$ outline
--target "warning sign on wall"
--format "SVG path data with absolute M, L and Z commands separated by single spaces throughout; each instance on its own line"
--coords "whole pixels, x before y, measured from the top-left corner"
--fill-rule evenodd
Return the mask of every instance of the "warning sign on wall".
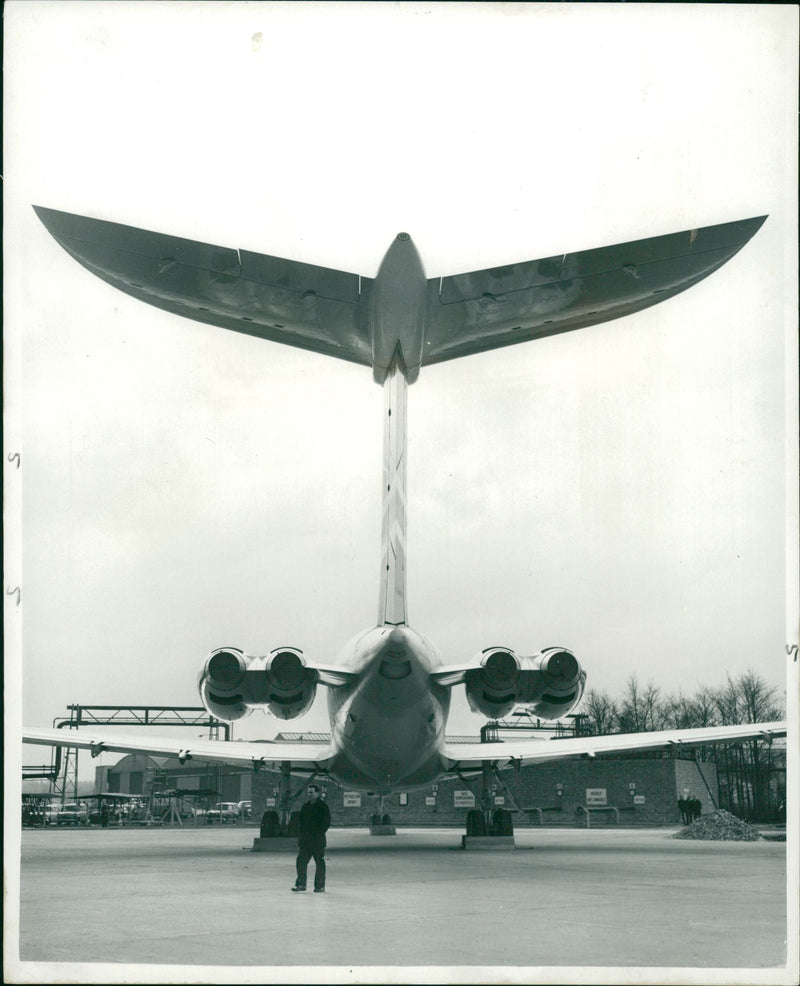
M 361 807 L 361 792 L 344 792 L 343 797 L 343 807 Z
M 468 790 L 454 790 L 454 807 L 459 808 L 475 808 L 475 796 L 473 792 Z
M 586 806 L 603 806 L 607 805 L 607 789 L 586 789 Z

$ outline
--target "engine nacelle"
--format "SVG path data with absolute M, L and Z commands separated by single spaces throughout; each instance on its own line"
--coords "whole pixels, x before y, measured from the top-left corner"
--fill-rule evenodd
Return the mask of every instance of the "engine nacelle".
M 278 718 L 291 719 L 304 714 L 312 706 L 316 693 L 318 674 L 312 669 L 307 667 L 301 651 L 287 647 L 273 650 L 265 662 L 265 674 L 267 681 L 267 704 L 270 712 Z
M 539 718 L 550 720 L 558 719 L 570 713 L 577 705 L 582 697 L 586 676 L 572 652 L 564 648 L 549 648 L 532 657 L 520 657 L 508 648 L 493 647 L 484 650 L 477 660 L 480 666 L 468 671 L 465 676 L 465 688 L 469 704 L 472 710 L 487 717 L 496 719 L 506 717 L 515 707 L 524 706 Z
M 203 665 L 198 682 L 201 701 L 208 712 L 216 718 L 231 722 L 243 718 L 258 707 L 281 719 L 292 719 L 306 712 L 315 700 L 318 673 L 312 668 L 307 667 L 301 651 L 291 647 L 277 648 L 266 658 L 249 656 L 239 649 L 227 647 L 214 650 Z
M 250 660 L 241 650 L 234 648 L 218 648 L 208 657 L 200 673 L 198 684 L 202 704 L 211 715 L 223 721 L 232 722 L 241 719 L 250 714 L 252 708 L 245 702 L 245 685 L 247 670 Z

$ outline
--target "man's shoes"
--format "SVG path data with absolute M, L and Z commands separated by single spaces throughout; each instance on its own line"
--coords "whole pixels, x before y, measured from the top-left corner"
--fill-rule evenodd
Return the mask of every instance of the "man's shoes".
M 322 888 L 314 888 L 314 893 L 323 893 L 325 892 L 325 888 L 324 887 Z
M 298 886 L 293 886 L 291 889 L 292 892 L 305 892 L 307 888 Z

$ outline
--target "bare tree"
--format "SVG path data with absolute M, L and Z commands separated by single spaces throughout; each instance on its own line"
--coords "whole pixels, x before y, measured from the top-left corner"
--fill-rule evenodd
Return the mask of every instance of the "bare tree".
M 586 695 L 583 708 L 589 719 L 590 732 L 595 735 L 604 735 L 614 730 L 617 724 L 618 714 L 616 703 L 606 693 L 590 689 Z
M 671 728 L 680 729 L 691 728 L 696 725 L 695 719 L 696 713 L 693 702 L 680 691 L 675 695 L 669 695 L 664 698 L 662 705 L 663 728 Z
M 708 686 L 702 685 L 691 700 L 692 716 L 692 726 L 703 728 L 719 724 L 718 712 L 714 692 Z
M 664 718 L 660 689 L 651 682 L 644 688 L 641 687 L 635 674 L 631 674 L 627 680 L 625 692 L 619 705 L 618 719 L 619 725 L 619 731 L 624 733 L 650 731 L 660 728 Z
M 773 751 L 771 742 L 757 739 L 753 739 L 716 750 L 717 771 L 721 790 L 729 808 L 741 815 L 761 819 L 769 817 L 769 794 L 773 763 Z M 755 671 L 748 670 L 734 680 L 729 675 L 725 686 L 713 693 L 718 714 L 723 724 L 772 721 L 781 718 L 782 710 L 776 698 L 777 689 L 769 686 Z
M 586 696 L 584 706 L 592 733 L 603 735 L 615 730 L 621 733 L 642 732 L 669 728 L 684 729 L 778 720 L 783 714 L 776 688 L 770 686 L 754 671 L 748 670 L 737 678 L 729 677 L 722 687 L 700 686 L 692 697 L 682 694 L 664 696 L 652 681 L 643 688 L 634 673 L 628 677 L 622 697 L 616 703 L 607 693 L 590 690 Z M 708 745 L 697 749 L 698 758 L 716 763 L 722 805 L 739 814 L 760 820 L 771 818 L 770 794 L 781 790 L 781 757 L 776 755 L 769 741 L 754 739 L 724 746 Z

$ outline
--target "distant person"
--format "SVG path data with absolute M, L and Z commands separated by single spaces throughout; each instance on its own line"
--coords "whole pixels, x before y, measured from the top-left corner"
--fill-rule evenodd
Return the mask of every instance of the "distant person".
M 677 802 L 681 818 L 682 824 L 687 825 L 689 821 L 688 804 L 686 799 L 681 798 Z
M 315 864 L 314 893 L 325 892 L 326 868 L 324 856 L 326 845 L 326 835 L 331 819 L 329 807 L 320 797 L 320 788 L 312 783 L 307 789 L 307 801 L 300 810 L 298 842 L 299 850 L 296 861 L 297 880 L 291 892 L 306 892 L 307 870 L 309 860 L 313 857 Z
M 690 814 L 692 821 L 699 819 L 701 817 L 702 807 L 700 800 L 695 798 L 690 801 Z
M 101 825 L 104 829 L 108 827 L 109 813 L 109 809 L 107 804 L 104 801 L 101 806 Z

